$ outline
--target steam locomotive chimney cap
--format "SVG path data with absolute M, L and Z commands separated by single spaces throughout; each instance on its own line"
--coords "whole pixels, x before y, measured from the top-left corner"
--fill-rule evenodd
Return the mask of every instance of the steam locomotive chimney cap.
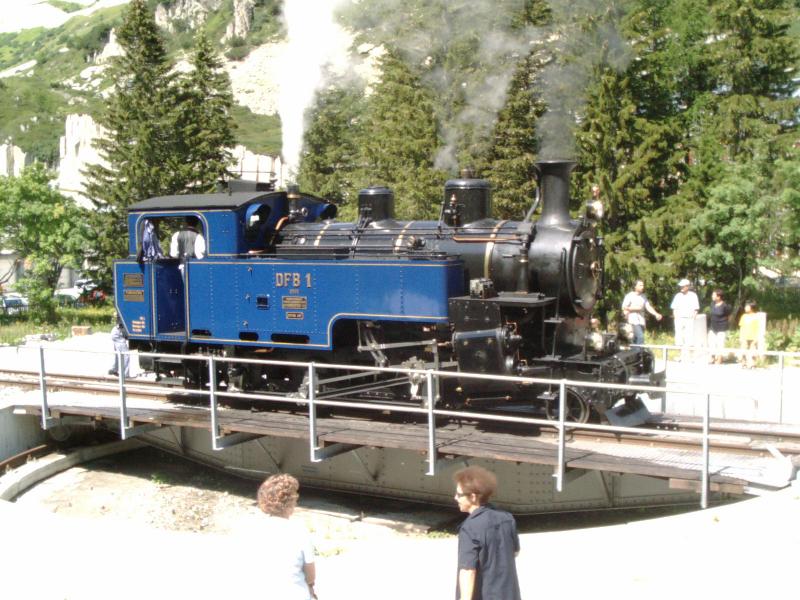
M 289 184 L 287 187 L 287 198 L 292 199 L 299 199 L 300 197 L 299 186 L 296 184 Z
M 393 192 L 390 188 L 383 186 L 374 185 L 366 188 L 362 189 L 358 192 L 359 196 L 368 196 L 385 195 L 394 196 Z
M 461 169 L 459 174 L 461 179 L 471 179 L 475 178 L 475 170 L 471 167 L 467 166 L 462 168 Z

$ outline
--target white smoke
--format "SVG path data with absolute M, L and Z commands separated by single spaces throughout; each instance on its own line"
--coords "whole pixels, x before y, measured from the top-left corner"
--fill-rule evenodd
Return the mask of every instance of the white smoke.
M 443 143 L 435 158 L 434 167 L 455 173 L 459 166 L 459 155 L 473 142 L 490 137 L 495 126 L 499 112 L 505 104 L 511 79 L 521 59 L 526 57 L 540 32 L 534 28 L 513 23 L 524 7 L 524 0 L 431 0 L 411 9 L 404 0 L 371 0 L 370 5 L 379 5 L 380 23 L 372 23 L 372 29 L 382 32 L 384 42 L 397 48 L 433 92 L 440 107 L 437 113 L 439 130 Z M 467 58 L 466 48 L 475 52 Z M 415 24 L 410 32 L 409 23 Z
M 537 122 L 537 135 L 539 142 L 539 159 L 567 159 L 576 157 L 575 131 L 584 113 L 587 100 L 587 89 L 597 69 L 603 65 L 620 72 L 625 70 L 631 59 L 631 50 L 621 33 L 621 22 L 625 14 L 622 4 L 615 0 L 550 0 L 554 23 L 548 42 L 550 59 L 539 77 L 540 95 L 547 109 Z
M 288 40 L 280 64 L 278 81 L 279 85 L 278 110 L 281 119 L 282 133 L 282 153 L 289 180 L 294 180 L 297 176 L 306 122 L 306 112 L 312 104 L 315 94 L 324 84 L 327 66 L 336 71 L 347 71 L 349 63 L 349 50 L 352 40 L 350 34 L 337 24 L 334 13 L 343 0 L 283 0 L 283 16 Z
M 459 155 L 472 140 L 489 137 L 506 100 L 510 81 L 520 61 L 533 52 L 541 54 L 546 65 L 534 85 L 547 110 L 537 124 L 541 158 L 565 158 L 574 156 L 574 129 L 583 112 L 587 85 L 597 64 L 605 63 L 621 71 L 630 59 L 629 47 L 618 31 L 623 14 L 619 0 L 548 0 L 555 20 L 552 26 L 537 27 L 512 23 L 524 6 L 524 0 L 431 0 L 420 4 L 399 0 L 284 0 L 283 13 L 288 39 L 280 71 L 278 108 L 282 123 L 283 153 L 289 180 L 296 178 L 306 124 L 306 112 L 325 83 L 326 73 L 351 74 L 358 68 L 350 52 L 353 36 L 337 23 L 336 13 L 347 4 L 358 31 L 367 32 L 373 43 L 396 47 L 433 92 L 440 107 L 437 115 L 443 143 L 435 159 L 435 167 L 455 172 Z M 459 65 L 442 61 L 451 47 L 475 42 L 473 62 Z M 462 90 L 458 97 L 452 96 L 454 88 Z

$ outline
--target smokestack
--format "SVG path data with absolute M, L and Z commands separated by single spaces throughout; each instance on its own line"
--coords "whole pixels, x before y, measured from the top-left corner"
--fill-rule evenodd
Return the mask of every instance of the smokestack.
M 539 175 L 538 182 L 542 204 L 542 212 L 539 222 L 548 225 L 557 225 L 570 221 L 569 209 L 570 191 L 570 174 L 577 164 L 573 161 L 561 160 L 538 161 L 535 166 Z

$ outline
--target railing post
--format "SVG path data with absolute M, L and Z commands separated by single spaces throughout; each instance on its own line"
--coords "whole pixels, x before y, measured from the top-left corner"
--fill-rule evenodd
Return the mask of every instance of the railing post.
M 318 442 L 317 438 L 316 407 L 315 401 L 316 375 L 315 366 L 312 361 L 308 366 L 308 401 L 309 423 L 309 435 L 310 457 L 310 462 L 319 462 L 322 460 L 317 456 Z
M 47 399 L 47 392 L 46 373 L 44 355 L 44 347 L 39 344 L 39 372 L 41 399 L 41 427 L 46 430 L 55 425 L 58 420 L 51 417 Z
M 429 370 L 426 374 L 428 413 L 428 467 L 427 476 L 435 476 L 435 468 L 437 457 L 435 435 L 435 417 L 434 412 L 435 396 L 433 386 L 433 373 Z
M 709 441 L 710 423 L 710 393 L 706 393 L 705 398 L 705 405 L 703 419 L 703 428 L 702 451 L 703 457 L 701 491 L 701 507 L 705 510 L 708 506 L 708 500 L 710 472 Z
M 212 448 L 215 451 L 221 451 L 234 445 L 248 441 L 259 436 L 243 432 L 231 433 L 225 435 L 221 435 L 218 414 L 216 361 L 213 355 L 209 355 L 208 359 L 209 377 L 209 399 L 211 418 Z
M 127 413 L 126 398 L 126 392 L 124 380 L 125 379 L 124 368 L 124 358 L 121 350 L 116 350 L 116 360 L 118 380 L 120 404 L 120 426 L 122 434 L 122 439 L 125 439 L 125 434 L 126 430 L 129 426 Z
M 556 489 L 559 493 L 563 491 L 563 484 L 565 472 L 565 432 L 566 410 L 566 385 L 564 380 L 562 379 L 559 385 L 559 416 L 558 429 L 559 433 L 558 448 L 558 462 L 556 476 Z
M 785 356 L 785 352 L 780 352 L 779 355 L 779 415 L 778 422 L 782 424 L 783 422 L 783 413 L 784 391 L 784 378 Z
M 662 348 L 663 353 L 664 371 L 664 375 L 665 387 L 667 384 L 667 378 L 668 374 L 667 370 L 668 360 L 668 346 L 664 345 Z M 667 407 L 667 397 L 668 393 L 665 389 L 661 399 L 661 410 L 662 414 L 666 413 Z
M 217 441 L 219 437 L 219 427 L 217 410 L 216 383 L 216 369 L 215 360 L 213 355 L 209 355 L 208 360 L 209 401 L 211 416 L 212 442 L 213 449 L 217 450 Z

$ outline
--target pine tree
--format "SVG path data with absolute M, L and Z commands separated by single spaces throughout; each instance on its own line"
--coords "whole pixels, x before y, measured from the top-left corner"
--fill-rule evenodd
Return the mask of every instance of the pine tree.
M 365 105 L 363 89 L 347 86 L 347 82 L 342 82 L 341 87 L 334 85 L 318 94 L 315 106 L 309 116 L 310 124 L 304 135 L 304 148 L 298 174 L 298 182 L 302 189 L 341 204 L 340 214 L 342 218 L 355 217 L 355 199 L 358 192 L 356 178 L 358 167 L 358 141 L 363 123 L 362 113 Z
M 486 169 L 478 165 L 478 171 L 489 179 L 493 187 L 493 211 L 497 218 L 521 219 L 532 202 L 536 184 L 536 175 L 535 164 L 538 152 L 538 142 L 534 134 L 536 119 L 544 112 L 544 107 L 533 91 L 536 71 L 534 66 L 535 58 L 530 56 L 519 67 L 512 81 L 508 99 L 498 118 L 498 122 L 493 135 L 493 145 L 489 154 Z
M 394 53 L 389 52 L 381 58 L 382 78 L 369 99 L 365 114 L 365 121 L 359 141 L 360 155 L 360 171 L 358 180 L 360 187 L 374 184 L 387 185 L 395 190 L 397 217 L 413 219 L 432 218 L 437 217 L 441 201 L 441 188 L 446 174 L 434 169 L 433 164 L 439 141 L 433 111 L 433 99 L 420 81 Z
M 704 94 L 699 96 L 691 112 L 694 117 L 692 144 L 693 159 L 688 181 L 674 203 L 681 213 L 671 215 L 692 224 L 679 231 L 670 244 L 672 256 L 682 258 L 685 269 L 725 287 L 741 299 L 747 290 L 758 286 L 753 275 L 755 267 L 783 250 L 787 236 L 765 234 L 775 230 L 776 216 L 786 209 L 769 185 L 776 179 L 777 159 L 786 155 L 786 143 L 797 130 L 796 113 L 800 102 L 793 96 L 792 72 L 798 57 L 798 42 L 788 34 L 789 1 L 783 0 L 716 0 L 710 12 L 710 30 L 704 50 L 711 57 L 710 78 Z M 752 228 L 749 223 L 759 223 L 759 228 Z
M 507 100 L 499 114 L 492 138 L 491 149 L 485 158 L 485 164 L 477 159 L 478 172 L 489 178 L 493 186 L 493 197 L 494 215 L 498 218 L 521 219 L 531 205 L 536 184 L 535 164 L 538 153 L 538 141 L 534 133 L 537 120 L 546 109 L 537 91 L 536 81 L 545 61 L 549 58 L 545 48 L 539 46 L 520 62 L 515 71 L 509 87 Z M 520 11 L 512 20 L 512 29 L 517 30 L 530 26 L 541 26 L 547 24 L 551 17 L 548 4 L 542 0 L 526 0 Z
M 713 125 L 716 133 L 727 149 L 727 159 L 736 161 L 743 157 L 753 158 L 762 152 L 774 157 L 777 149 L 778 136 L 788 127 L 795 129 L 797 111 L 800 101 L 792 96 L 795 86 L 793 75 L 798 59 L 798 40 L 789 34 L 791 3 L 786 0 L 716 0 L 712 9 L 714 36 L 710 51 L 714 59 L 713 73 L 716 77 L 714 93 L 718 103 Z
M 234 130 L 235 126 L 231 113 L 233 102 L 230 79 L 222 69 L 221 61 L 214 51 L 205 32 L 201 31 L 196 37 L 194 52 L 191 61 L 193 69 L 178 82 L 178 101 L 175 118 L 175 138 L 177 146 L 175 154 L 171 157 L 176 164 L 170 166 L 170 170 L 180 174 L 179 181 L 186 182 L 187 191 L 200 193 L 213 191 L 218 181 L 230 178 L 229 167 L 232 161 L 230 148 L 235 144 Z
M 171 120 L 174 105 L 167 75 L 170 68 L 161 36 L 145 0 L 132 0 L 116 36 L 124 53 L 113 60 L 110 71 L 115 88 L 98 120 L 107 135 L 96 143 L 99 154 L 104 163 L 90 166 L 86 172 L 87 178 L 86 193 L 97 209 L 92 215 L 91 224 L 92 234 L 89 251 L 90 271 L 101 286 L 107 289 L 112 287 L 112 260 L 127 255 L 126 209 L 131 203 L 155 196 L 175 192 L 182 188 L 179 171 L 164 166 L 175 165 L 174 148 L 175 133 Z

